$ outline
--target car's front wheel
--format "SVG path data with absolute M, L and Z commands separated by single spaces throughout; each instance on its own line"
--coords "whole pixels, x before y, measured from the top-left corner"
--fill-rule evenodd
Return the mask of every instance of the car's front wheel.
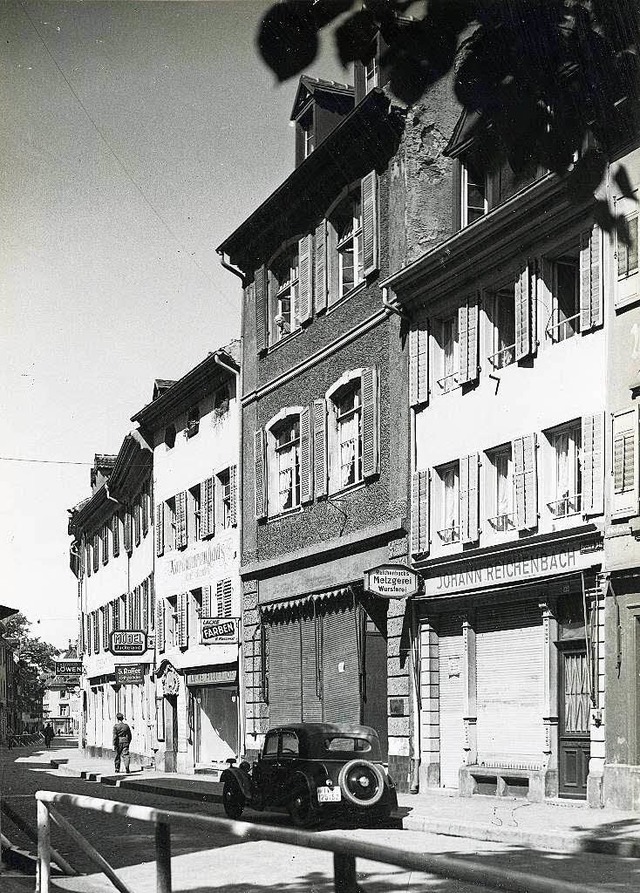
M 311 793 L 306 785 L 300 784 L 294 788 L 293 795 L 288 805 L 288 809 L 294 825 L 301 828 L 307 828 L 317 823 L 318 817 L 317 810 L 314 805 Z
M 227 817 L 236 820 L 240 818 L 246 804 L 246 799 L 236 779 L 231 778 L 225 781 L 223 789 L 223 806 Z

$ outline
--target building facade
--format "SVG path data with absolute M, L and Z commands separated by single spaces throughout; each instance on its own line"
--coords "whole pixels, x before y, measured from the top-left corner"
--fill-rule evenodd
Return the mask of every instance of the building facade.
M 48 681 L 43 698 L 43 724 L 51 722 L 55 735 L 72 736 L 78 736 L 80 731 L 80 724 L 82 712 L 82 690 L 81 686 L 82 664 L 77 647 L 69 644 L 69 648 L 55 659 L 55 672 Z
M 235 342 L 212 353 L 177 382 L 156 382 L 153 401 L 133 417 L 153 449 L 153 488 L 155 496 L 155 525 L 154 572 L 156 607 L 156 659 L 153 706 L 157 741 L 157 765 L 167 771 L 200 771 L 224 768 L 226 759 L 239 756 L 242 715 L 240 708 L 239 640 L 240 601 L 239 560 L 240 541 L 237 504 L 239 431 L 239 342 Z
M 17 678 L 13 645 L 3 634 L 3 626 L 1 621 L 17 613 L 19 609 L 14 609 L 0 604 L 0 743 L 6 743 L 9 733 L 16 733 L 22 730 L 22 718 L 19 712 L 19 706 L 17 692 Z

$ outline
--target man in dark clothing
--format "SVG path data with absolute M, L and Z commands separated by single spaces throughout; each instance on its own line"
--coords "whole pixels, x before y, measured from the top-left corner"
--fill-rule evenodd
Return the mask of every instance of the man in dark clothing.
M 130 762 L 129 747 L 132 736 L 131 730 L 128 724 L 124 722 L 124 718 L 122 713 L 117 713 L 117 721 L 113 729 L 113 745 L 115 753 L 115 771 L 120 772 L 121 758 L 123 763 L 125 772 L 129 774 Z
M 54 737 L 54 731 L 50 722 L 45 727 L 43 732 L 46 748 L 50 748 L 51 743 Z

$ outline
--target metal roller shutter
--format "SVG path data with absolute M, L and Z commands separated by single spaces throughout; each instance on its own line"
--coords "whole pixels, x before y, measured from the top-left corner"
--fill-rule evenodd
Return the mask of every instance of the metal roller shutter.
M 280 620 L 272 623 L 269 629 L 269 721 L 271 726 L 300 721 L 302 717 L 301 657 L 300 626 L 297 620 Z
M 533 768 L 542 764 L 544 744 L 543 703 L 543 670 L 544 638 L 539 606 L 533 605 L 501 606 L 498 610 L 480 615 L 476 628 L 477 704 L 477 742 L 478 764 L 518 768 Z
M 300 618 L 302 648 L 301 653 L 302 707 L 302 719 L 306 722 L 322 721 L 322 702 L 318 696 L 319 684 L 317 677 L 316 636 L 316 621 L 314 616 Z
M 463 670 L 464 654 L 462 632 L 457 635 L 448 635 L 439 637 L 439 682 L 440 704 L 439 720 L 440 724 L 440 787 L 458 788 L 458 771 L 463 761 L 464 732 L 463 709 Z
M 353 606 L 335 604 L 323 616 L 323 640 L 324 644 L 323 663 L 324 695 L 324 721 L 335 721 L 360 722 L 360 694 L 358 652 L 356 634 L 356 622 Z

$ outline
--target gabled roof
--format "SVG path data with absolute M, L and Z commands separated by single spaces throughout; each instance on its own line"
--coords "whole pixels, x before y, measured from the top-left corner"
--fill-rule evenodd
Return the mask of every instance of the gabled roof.
M 354 95 L 354 89 L 352 86 L 332 81 L 311 77 L 303 74 L 300 78 L 298 88 L 295 96 L 291 114 L 291 120 L 295 120 L 303 109 L 307 104 L 309 99 L 317 93 L 347 96 Z
M 444 155 L 455 157 L 463 151 L 472 141 L 483 127 L 486 126 L 481 113 L 478 111 L 470 111 L 465 109 L 460 116 L 457 122 L 452 135 L 447 145 L 444 150 Z

